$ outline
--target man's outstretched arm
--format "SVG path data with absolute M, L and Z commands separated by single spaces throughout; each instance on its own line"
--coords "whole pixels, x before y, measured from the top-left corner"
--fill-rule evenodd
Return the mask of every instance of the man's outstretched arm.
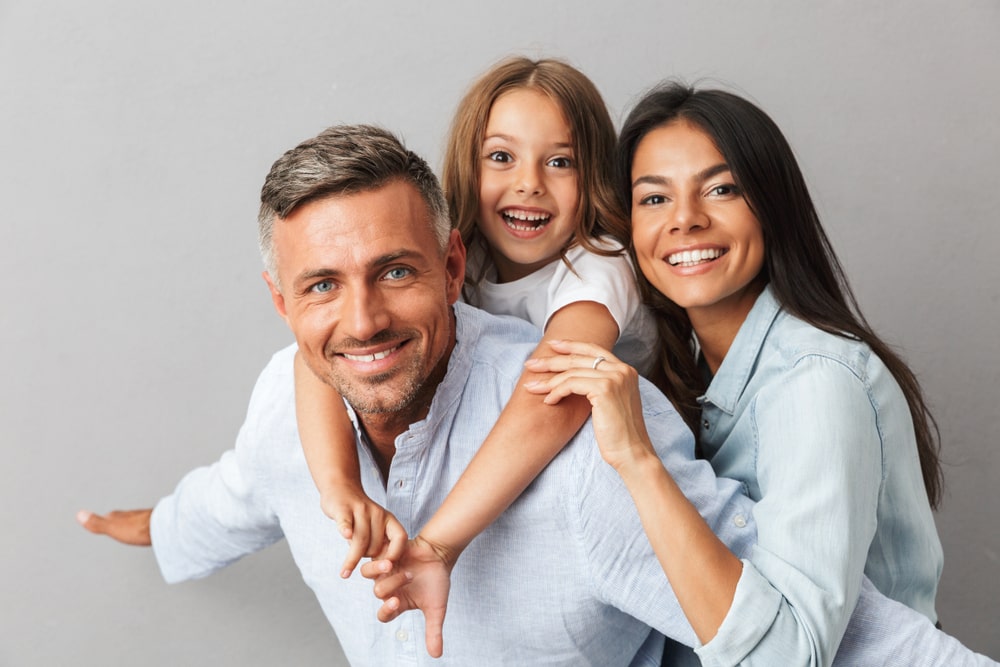
M 75 517 L 84 528 L 93 533 L 107 536 L 125 544 L 137 546 L 151 546 L 150 525 L 152 509 L 140 509 L 138 510 L 113 511 L 105 515 L 96 514 L 88 510 L 80 510 Z

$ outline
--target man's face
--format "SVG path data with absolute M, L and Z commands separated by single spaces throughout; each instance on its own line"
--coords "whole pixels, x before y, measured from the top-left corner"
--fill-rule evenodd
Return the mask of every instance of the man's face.
M 451 306 L 459 296 L 465 268 L 465 252 L 458 233 L 453 231 L 446 251 L 442 251 L 432 231 L 430 214 L 418 191 L 408 183 L 398 180 L 378 189 L 344 196 L 333 196 L 307 203 L 283 220 L 275 221 L 273 238 L 281 287 L 278 291 L 271 277 L 265 273 L 276 308 L 292 329 L 304 360 L 315 374 L 339 391 L 358 412 L 419 420 L 429 404 L 437 383 L 443 377 L 454 336 Z

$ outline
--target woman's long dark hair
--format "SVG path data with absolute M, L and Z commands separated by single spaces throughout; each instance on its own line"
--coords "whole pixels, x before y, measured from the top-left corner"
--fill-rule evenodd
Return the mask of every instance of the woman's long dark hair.
M 678 120 L 690 122 L 708 134 L 724 157 L 742 194 L 761 225 L 765 246 L 765 258 L 761 277 L 770 284 L 777 300 L 785 310 L 816 327 L 834 335 L 860 340 L 869 346 L 890 371 L 906 396 L 913 423 L 924 484 L 932 507 L 936 508 L 941 499 L 943 481 L 939 455 L 939 432 L 916 377 L 898 355 L 876 335 L 858 308 L 857 301 L 820 222 L 793 152 L 775 123 L 759 108 L 739 96 L 720 90 L 699 90 L 674 82 L 666 82 L 647 93 L 630 112 L 620 133 L 617 158 L 618 191 L 625 210 L 631 212 L 631 167 L 638 144 L 652 130 Z M 662 344 L 653 379 L 673 403 L 697 436 L 700 408 L 696 399 L 707 389 L 691 350 L 692 326 L 684 310 L 665 297 L 637 270 L 640 292 L 655 314 Z M 638 267 L 633 246 L 629 246 L 634 264 Z

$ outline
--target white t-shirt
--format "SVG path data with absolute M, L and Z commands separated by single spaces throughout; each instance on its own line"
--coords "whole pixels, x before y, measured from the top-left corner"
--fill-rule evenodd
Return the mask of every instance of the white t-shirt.
M 597 255 L 578 245 L 567 251 L 566 256 L 572 266 L 558 258 L 525 277 L 511 282 L 495 283 L 496 271 L 489 271 L 477 290 L 466 290 L 469 302 L 495 315 L 511 315 L 527 321 L 543 331 L 552 315 L 562 308 L 574 302 L 591 301 L 605 306 L 618 325 L 619 337 L 613 349 L 615 355 L 644 374 L 649 371 L 653 361 L 657 335 L 652 317 L 641 301 L 630 260 L 626 254 L 611 256 Z M 476 274 L 484 259 L 482 252 L 470 252 L 471 275 Z M 595 239 L 595 245 L 610 250 L 621 250 L 621 245 L 609 239 Z M 581 339 L 586 339 L 586 332 L 581 332 Z

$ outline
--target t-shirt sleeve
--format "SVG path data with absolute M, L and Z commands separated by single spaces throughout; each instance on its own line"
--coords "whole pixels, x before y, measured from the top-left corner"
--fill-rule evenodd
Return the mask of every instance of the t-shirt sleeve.
M 558 310 L 574 302 L 590 301 L 602 304 L 607 308 L 618 326 L 620 337 L 627 328 L 641 305 L 630 262 L 625 255 L 605 256 L 583 251 L 571 257 L 572 269 L 561 261 L 548 287 L 548 307 L 544 325 Z

